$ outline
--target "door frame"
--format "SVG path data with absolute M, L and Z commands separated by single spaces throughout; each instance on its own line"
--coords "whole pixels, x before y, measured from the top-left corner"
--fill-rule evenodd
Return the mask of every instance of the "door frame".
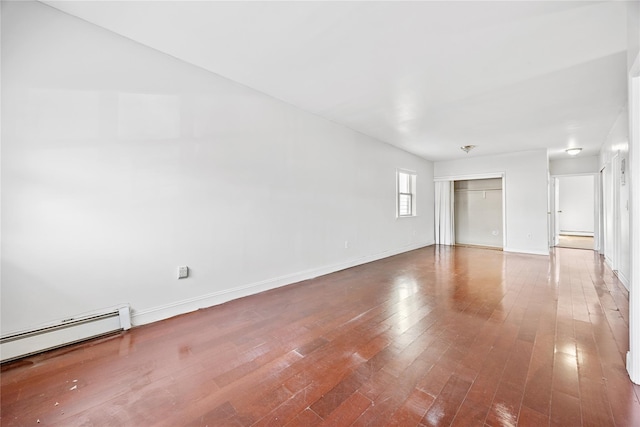
M 559 194 L 559 178 L 579 176 L 593 176 L 594 206 L 593 205 L 594 224 L 594 246 L 593 250 L 599 251 L 600 247 L 600 210 L 599 206 L 600 198 L 600 172 L 594 172 L 592 173 L 562 174 L 551 175 L 550 187 L 550 226 L 551 234 L 550 243 L 554 248 L 559 242 L 559 220 L 558 216 Z
M 458 175 L 434 178 L 434 181 L 449 181 L 476 180 L 483 179 L 502 178 L 502 229 L 503 241 L 502 245 L 503 251 L 507 246 L 507 232 L 506 225 L 507 221 L 506 198 L 507 185 L 506 180 L 506 172 L 498 172 L 494 173 L 489 173 L 465 175 Z M 455 204 L 453 214 L 455 215 Z M 450 196 L 454 197 L 454 193 Z
M 619 153 L 615 153 L 612 157 L 601 169 L 602 177 L 601 196 L 602 194 L 602 208 L 601 212 L 602 218 L 602 248 L 601 252 L 604 257 L 605 263 L 615 272 L 618 268 L 619 238 L 620 221 L 619 216 L 619 186 L 617 184 L 619 177 L 618 167 L 620 162 L 619 159 Z M 611 221 L 611 236 L 607 236 L 608 221 Z M 607 210 L 607 205 L 609 199 L 611 203 L 610 211 Z M 610 239 L 610 246 L 607 252 L 607 240 Z M 610 182 L 604 182 L 608 173 Z

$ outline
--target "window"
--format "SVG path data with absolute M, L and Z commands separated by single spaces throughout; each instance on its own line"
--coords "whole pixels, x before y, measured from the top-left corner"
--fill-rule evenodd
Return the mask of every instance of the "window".
M 399 217 L 416 216 L 415 204 L 416 182 L 416 174 L 413 172 L 399 170 L 397 173 L 397 216 Z

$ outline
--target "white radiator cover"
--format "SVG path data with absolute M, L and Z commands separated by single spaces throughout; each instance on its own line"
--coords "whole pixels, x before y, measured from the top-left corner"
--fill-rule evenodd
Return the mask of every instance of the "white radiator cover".
M 8 334 L 0 338 L 0 362 L 5 362 L 47 350 L 67 345 L 121 330 L 127 330 L 131 328 L 130 313 L 130 306 L 126 304 L 59 320 L 33 329 Z

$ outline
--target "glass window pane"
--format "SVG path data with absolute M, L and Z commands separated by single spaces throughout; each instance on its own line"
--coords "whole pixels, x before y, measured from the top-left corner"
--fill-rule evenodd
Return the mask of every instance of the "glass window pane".
M 413 214 L 412 213 L 412 196 L 409 194 L 400 194 L 399 197 L 399 215 L 404 216 Z
M 415 194 L 416 176 L 414 173 L 397 171 L 397 216 L 411 216 L 415 215 L 415 211 L 413 207 L 413 201 Z
M 399 172 L 398 174 L 399 192 L 402 193 L 410 193 L 410 175 L 405 173 Z

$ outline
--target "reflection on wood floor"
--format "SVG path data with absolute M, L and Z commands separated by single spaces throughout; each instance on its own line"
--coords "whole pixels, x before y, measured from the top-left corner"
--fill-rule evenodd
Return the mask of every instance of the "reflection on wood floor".
M 563 235 L 559 235 L 559 242 L 557 247 L 594 250 L 594 237 L 590 236 L 577 236 Z
M 593 251 L 556 248 L 550 257 L 461 247 L 432 246 L 142 327 L 112 337 L 49 352 L 4 365 L 1 380 L 2 425 L 127 426 L 315 426 L 519 425 L 548 426 L 640 426 L 639 388 L 629 381 L 624 364 L 628 343 L 628 293 Z

